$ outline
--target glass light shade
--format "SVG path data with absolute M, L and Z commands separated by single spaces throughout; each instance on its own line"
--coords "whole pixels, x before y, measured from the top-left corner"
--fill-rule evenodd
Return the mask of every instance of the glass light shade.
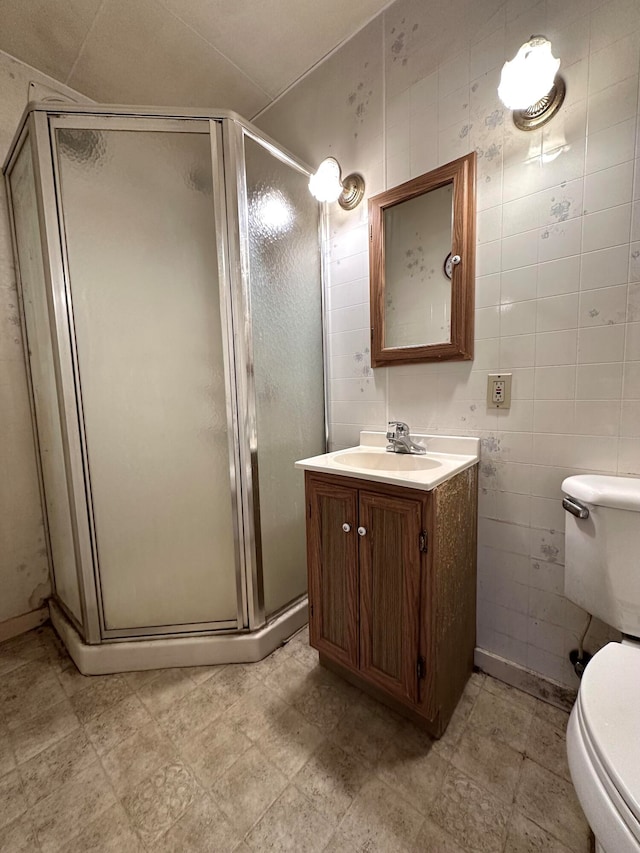
M 329 157 L 323 160 L 315 174 L 310 177 L 309 184 L 309 188 L 312 194 L 318 201 L 325 202 L 333 202 L 337 201 L 343 191 L 343 187 L 341 179 L 341 170 L 338 162 L 335 158 Z
M 535 36 L 522 46 L 512 61 L 507 61 L 503 67 L 498 92 L 500 99 L 507 108 L 513 110 L 524 110 L 537 103 L 552 89 L 561 61 L 552 56 L 550 41 L 541 36 Z

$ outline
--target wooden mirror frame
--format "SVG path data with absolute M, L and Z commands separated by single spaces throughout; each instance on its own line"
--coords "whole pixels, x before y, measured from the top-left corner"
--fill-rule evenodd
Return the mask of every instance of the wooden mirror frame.
M 370 255 L 371 366 L 375 367 L 431 361 L 452 360 L 468 360 L 473 359 L 474 329 L 475 264 L 476 152 L 467 155 L 369 199 Z M 385 262 L 384 213 L 387 209 L 450 183 L 453 183 L 452 255 L 459 255 L 462 262 L 452 267 L 451 288 L 451 331 L 450 342 L 403 347 L 385 347 Z

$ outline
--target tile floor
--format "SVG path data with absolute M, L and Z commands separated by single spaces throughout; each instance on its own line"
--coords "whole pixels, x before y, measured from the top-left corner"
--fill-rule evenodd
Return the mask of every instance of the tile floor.
M 305 632 L 258 664 L 170 670 L 87 678 L 79 674 L 48 627 L 0 645 L 0 850 L 4 853 L 111 851 L 117 853 L 216 851 L 295 851 L 385 851 L 562 853 L 590 851 L 590 835 L 570 782 L 563 743 L 567 714 L 481 674 L 473 675 L 444 737 L 435 743 L 413 726 L 318 666 Z

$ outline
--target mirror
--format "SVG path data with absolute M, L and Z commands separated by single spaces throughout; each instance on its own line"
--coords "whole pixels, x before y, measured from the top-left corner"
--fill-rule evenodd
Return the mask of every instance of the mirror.
M 434 360 L 473 358 L 473 335 L 475 271 L 475 172 L 476 157 L 475 152 L 369 199 L 372 367 Z

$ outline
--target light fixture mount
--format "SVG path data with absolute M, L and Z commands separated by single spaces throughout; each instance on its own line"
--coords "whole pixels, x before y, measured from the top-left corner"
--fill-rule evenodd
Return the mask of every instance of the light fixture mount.
M 512 114 L 514 125 L 521 131 L 532 131 L 540 128 L 550 121 L 562 106 L 566 92 L 566 85 L 561 75 L 556 75 L 552 88 L 538 101 L 525 109 L 515 109 Z
M 350 173 L 342 182 L 343 189 L 338 199 L 338 204 L 345 210 L 352 210 L 361 202 L 364 196 L 365 184 L 363 177 L 357 173 Z

